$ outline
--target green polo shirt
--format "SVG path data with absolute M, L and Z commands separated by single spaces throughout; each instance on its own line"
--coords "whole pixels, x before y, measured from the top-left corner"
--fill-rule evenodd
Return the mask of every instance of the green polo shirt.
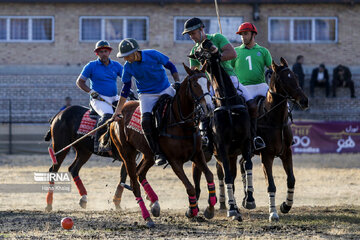
M 219 33 L 214 33 L 216 34 L 206 34 L 207 39 L 209 39 L 219 50 L 221 54 L 222 50 L 221 49 L 226 45 L 230 43 L 227 38 L 223 35 Z M 221 61 L 220 65 L 222 66 L 224 70 L 228 73 L 229 76 L 236 76 L 236 74 L 232 66 L 231 65 L 230 60 L 228 61 Z M 201 65 L 200 62 L 195 59 L 190 58 L 190 67 L 198 67 Z M 190 53 L 190 55 L 194 53 L 195 49 L 199 46 L 199 43 L 196 43 L 194 47 L 192 49 Z
M 250 49 L 246 48 L 244 44 L 240 46 L 234 48 L 238 56 L 234 59 L 230 60 L 231 65 L 235 71 L 236 74 L 240 82 L 244 85 L 253 85 L 263 83 L 265 83 L 265 66 L 270 67 L 272 62 L 272 58 L 270 52 L 265 48 L 256 44 Z

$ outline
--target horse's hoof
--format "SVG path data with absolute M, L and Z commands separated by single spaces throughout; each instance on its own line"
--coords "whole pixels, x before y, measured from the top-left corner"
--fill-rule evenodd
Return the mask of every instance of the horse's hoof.
M 222 210 L 226 210 L 227 209 L 226 206 L 225 202 L 220 202 L 220 208 L 218 209 Z
M 215 211 L 214 206 L 208 206 L 204 212 L 204 214 L 205 218 L 210 219 L 212 219 L 214 217 L 215 213 Z
M 146 226 L 149 228 L 154 228 L 155 226 L 155 225 L 151 218 L 147 218 L 146 221 Z
M 81 208 L 86 209 L 87 201 L 85 201 L 82 199 L 80 199 L 79 204 Z
M 113 200 L 114 206 L 115 204 L 115 209 L 117 210 L 121 210 L 120 203 L 122 201 L 117 200 Z
M 150 204 L 151 210 L 152 215 L 155 217 L 159 217 L 160 215 L 160 206 L 158 202 L 158 201 L 153 202 L 155 203 Z
M 233 216 L 232 219 L 234 221 L 242 222 L 243 221 L 241 215 L 241 214 L 236 215 L 238 216 Z
M 233 217 L 238 215 L 240 213 L 236 210 L 228 210 L 227 213 L 227 217 Z
M 52 210 L 52 205 L 50 204 L 48 204 L 45 209 L 46 212 L 51 212 Z
M 291 208 L 291 206 L 288 206 L 284 201 L 280 206 L 280 208 L 281 212 L 285 214 L 289 212 Z
M 271 214 L 270 212 L 269 218 L 269 222 L 279 221 L 279 217 L 277 213 L 278 212 L 272 212 Z
M 255 201 L 251 202 L 249 202 L 245 201 L 245 205 L 244 208 L 249 210 L 257 208 L 256 207 Z
M 195 214 L 192 210 L 193 209 L 187 208 L 189 209 L 185 212 L 185 216 L 188 218 L 195 218 L 193 217 L 197 216 L 197 212 L 195 210 Z

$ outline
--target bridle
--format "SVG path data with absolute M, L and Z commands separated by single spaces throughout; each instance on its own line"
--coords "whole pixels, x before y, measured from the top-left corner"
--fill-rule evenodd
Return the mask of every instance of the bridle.
M 174 99 L 176 99 L 177 104 L 177 108 L 179 115 L 181 121 L 175 123 L 168 126 L 168 127 L 183 124 L 189 122 L 194 122 L 196 126 L 197 125 L 198 125 L 200 119 L 203 114 L 204 110 L 202 106 L 201 105 L 201 101 L 206 95 L 210 95 L 210 93 L 208 92 L 204 93 L 200 96 L 197 96 L 194 92 L 192 85 L 192 80 L 196 78 L 205 77 L 206 79 L 206 75 L 204 73 L 200 72 L 193 75 L 189 77 L 186 81 L 188 81 L 186 92 L 189 92 L 194 102 L 194 110 L 186 116 L 182 113 L 180 99 L 180 94 L 176 93 Z
M 287 67 L 285 67 L 278 72 L 274 72 L 275 74 L 276 82 L 280 82 L 281 84 L 279 85 L 281 89 L 285 94 L 286 95 L 275 92 L 269 88 L 269 90 L 268 90 L 271 95 L 276 96 L 283 98 L 282 100 L 268 111 L 263 114 L 259 117 L 258 116 L 258 120 L 262 118 L 268 114 L 282 104 L 288 100 L 290 100 L 293 104 L 288 113 L 292 121 L 292 117 L 291 113 L 293 109 L 294 104 L 296 104 L 296 100 L 288 93 L 284 87 L 283 88 L 284 83 L 280 76 L 280 73 L 286 70 L 291 70 Z M 295 90 L 297 90 L 302 89 L 298 86 Z

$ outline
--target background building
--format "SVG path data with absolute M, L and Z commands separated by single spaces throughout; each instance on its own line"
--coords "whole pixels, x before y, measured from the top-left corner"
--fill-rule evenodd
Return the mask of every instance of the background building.
M 200 17 L 206 25 L 206 30 L 212 33 L 220 31 L 213 0 L 104 0 L 100 1 L 90 0 L 24 0 L 0 1 L 0 122 L 9 122 L 9 116 L 11 111 L 11 122 L 45 122 L 62 107 L 65 96 L 71 96 L 74 104 L 88 105 L 88 96 L 76 87 L 75 81 L 83 66 L 89 61 L 95 59 L 93 49 L 96 42 L 101 39 L 108 39 L 114 49 L 111 55 L 112 59 L 116 59 L 117 45 L 123 38 L 132 37 L 138 39 L 142 49 L 154 48 L 168 55 L 182 73 L 181 62 L 188 63 L 187 55 L 194 44 L 186 37 L 181 35 L 184 23 L 187 18 L 195 16 Z M 305 55 L 304 69 L 307 76 L 305 82 L 305 91 L 309 86 L 309 75 L 314 67 L 324 62 L 332 75 L 332 68 L 341 63 L 350 67 L 353 73 L 357 93 L 359 88 L 360 70 L 358 47 L 360 43 L 359 1 L 336 0 L 300 1 L 265 0 L 261 1 L 239 0 L 218 0 L 223 32 L 235 46 L 240 44 L 240 37 L 235 34 L 237 28 L 243 21 L 252 21 L 260 32 L 255 39 L 259 44 L 269 49 L 275 61 L 279 62 L 281 56 L 288 60 L 289 64 L 293 64 L 297 55 Z M 295 118 L 323 120 L 356 120 L 360 112 L 360 105 L 357 100 L 349 99 L 348 89 L 341 89 L 337 99 L 314 98 L 310 103 L 311 107 L 309 112 L 295 112 Z

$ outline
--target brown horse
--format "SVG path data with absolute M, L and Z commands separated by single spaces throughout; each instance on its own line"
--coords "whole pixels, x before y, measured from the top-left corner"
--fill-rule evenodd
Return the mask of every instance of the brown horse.
M 160 129 L 159 142 L 161 149 L 166 156 L 170 165 L 175 173 L 184 184 L 189 198 L 189 208 L 186 212 L 186 217 L 192 217 L 196 216 L 199 210 L 197 204 L 196 194 L 195 189 L 190 182 L 184 172 L 183 168 L 183 164 L 191 159 L 195 164 L 205 175 L 208 183 L 209 197 L 209 205 L 204 213 L 205 217 L 210 218 L 214 217 L 214 206 L 216 202 L 215 187 L 213 180 L 213 175 L 206 165 L 203 152 L 201 148 L 201 138 L 199 134 L 197 119 L 201 113 L 208 114 L 212 107 L 211 99 L 209 95 L 209 86 L 204 73 L 198 70 L 193 71 L 184 65 L 185 69 L 189 75 L 184 80 L 181 84 L 179 89 L 168 107 L 170 108 L 164 128 Z M 149 227 L 155 226 L 141 196 L 140 187 L 139 182 L 143 186 L 148 198 L 151 202 L 151 211 L 154 217 L 159 216 L 160 212 L 160 207 L 157 196 L 146 179 L 146 173 L 154 164 L 153 155 L 141 131 L 136 131 L 129 126 L 134 113 L 139 106 L 139 102 L 131 101 L 125 104 L 122 111 L 123 117 L 120 122 L 113 122 L 110 126 L 110 134 L 112 141 L 115 145 L 126 167 L 135 198 L 139 205 L 144 219 Z M 143 157 L 140 163 L 136 165 L 135 158 L 138 152 L 143 153 Z
M 299 85 L 296 75 L 289 69 L 287 61 L 283 58 L 280 58 L 281 65 L 277 65 L 273 60 L 272 64 L 273 74 L 272 74 L 266 99 L 259 104 L 259 116 L 258 121 L 257 134 L 263 138 L 267 147 L 255 153 L 259 154 L 262 162 L 264 173 L 267 181 L 269 198 L 269 221 L 277 221 L 279 217 L 276 210 L 275 203 L 275 198 L 276 188 L 273 177 L 272 168 L 273 162 L 275 157 L 280 157 L 287 176 L 287 188 L 288 188 L 286 200 L 280 207 L 281 213 L 288 213 L 293 205 L 293 197 L 294 193 L 295 179 L 293 171 L 292 154 L 291 146 L 293 137 L 290 125 L 288 121 L 288 100 L 295 102 L 303 109 L 308 108 L 308 99 Z M 246 175 L 242 164 L 240 164 L 243 181 L 244 183 Z M 245 161 L 242 158 L 240 162 Z

